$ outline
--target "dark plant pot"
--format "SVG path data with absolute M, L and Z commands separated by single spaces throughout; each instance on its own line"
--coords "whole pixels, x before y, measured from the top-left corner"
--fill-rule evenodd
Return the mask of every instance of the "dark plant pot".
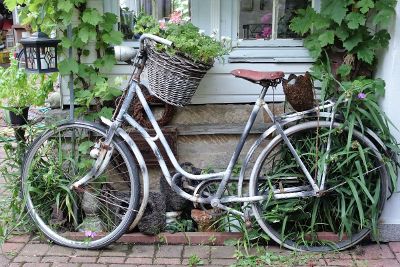
M 26 125 L 28 121 L 28 117 L 29 107 L 27 107 L 22 109 L 20 114 L 16 114 L 16 113 L 10 110 L 9 112 L 10 116 L 10 122 L 12 126 L 21 126 Z

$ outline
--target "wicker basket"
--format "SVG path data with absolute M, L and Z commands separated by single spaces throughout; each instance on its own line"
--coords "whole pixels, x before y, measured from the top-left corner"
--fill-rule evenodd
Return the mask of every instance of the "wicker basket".
M 148 43 L 146 46 L 148 75 L 150 90 L 160 99 L 169 104 L 176 106 L 183 106 L 189 104 L 201 80 L 212 65 L 208 65 L 194 62 L 178 55 L 174 55 L 172 56 L 164 52 L 156 51 L 152 44 Z

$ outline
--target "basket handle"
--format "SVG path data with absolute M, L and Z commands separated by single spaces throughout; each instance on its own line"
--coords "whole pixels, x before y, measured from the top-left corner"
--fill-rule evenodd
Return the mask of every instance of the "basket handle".
M 172 46 L 173 44 L 174 43 L 168 40 L 152 34 L 142 34 L 142 36 L 140 38 L 140 49 L 143 50 L 144 48 L 144 43 L 145 39 L 149 39 L 155 41 L 155 42 L 163 44 L 168 46 Z

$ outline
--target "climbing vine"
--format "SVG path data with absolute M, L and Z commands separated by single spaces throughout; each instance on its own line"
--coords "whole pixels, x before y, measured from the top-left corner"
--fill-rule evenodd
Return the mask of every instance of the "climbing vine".
M 112 116 L 113 108 L 107 106 L 113 99 L 122 93 L 112 81 L 104 74 L 109 72 L 116 62 L 113 54 L 107 51 L 107 48 L 121 43 L 123 39 L 123 34 L 115 29 L 118 19 L 117 15 L 108 12 L 102 13 L 90 6 L 89 0 L 5 0 L 4 2 L 9 10 L 14 10 L 17 6 L 20 11 L 20 17 L 24 25 L 30 25 L 34 31 L 40 26 L 41 30 L 48 33 L 56 33 L 61 40 L 62 55 L 59 64 L 60 74 L 64 75 L 73 74 L 76 100 L 75 104 L 79 105 L 77 112 L 81 114 L 89 114 L 89 111 L 94 111 L 95 115 L 91 114 L 90 117 L 103 116 L 108 117 Z M 68 38 L 68 25 L 72 25 L 72 38 Z M 73 58 L 68 58 L 68 49 L 73 48 Z

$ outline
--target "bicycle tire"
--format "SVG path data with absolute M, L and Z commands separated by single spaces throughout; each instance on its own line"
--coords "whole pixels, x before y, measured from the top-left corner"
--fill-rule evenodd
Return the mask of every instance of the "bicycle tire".
M 338 123 L 334 123 L 331 136 L 332 144 L 326 178 L 326 186 L 327 194 L 319 197 L 301 197 L 285 199 L 278 199 L 274 198 L 275 193 L 279 195 L 279 190 L 284 190 L 291 187 L 310 185 L 280 135 L 276 136 L 261 152 L 252 171 L 249 187 L 249 196 L 255 196 L 265 194 L 269 195 L 266 200 L 252 203 L 253 212 L 261 228 L 275 241 L 282 246 L 295 251 L 305 251 L 322 252 L 343 250 L 357 244 L 370 233 L 373 221 L 377 226 L 377 221 L 385 203 L 388 183 L 388 173 L 378 150 L 372 142 L 360 132 L 354 130 L 352 135 L 351 162 L 338 152 L 344 148 L 342 141 L 347 140 L 349 129 Z M 314 152 L 310 145 L 304 145 L 311 140 L 313 135 L 324 138 L 329 130 L 330 122 L 326 121 L 310 121 L 288 128 L 285 132 L 300 157 L 313 177 L 319 160 L 314 157 L 319 154 Z M 367 185 L 365 191 L 356 180 L 361 179 L 362 173 L 358 172 L 359 177 L 355 177 L 354 166 L 362 165 L 367 172 L 363 174 Z M 353 175 L 340 182 L 340 172 Z M 365 152 L 366 162 L 364 166 L 360 148 Z M 351 197 L 355 190 L 358 195 L 358 200 Z M 371 205 L 367 207 L 357 204 L 365 202 Z M 369 197 L 366 191 L 372 190 Z M 280 171 L 279 175 L 273 172 Z M 351 196 L 344 195 L 343 191 Z
M 132 155 L 126 144 L 119 138 L 115 136 L 111 143 L 114 148 L 111 160 L 103 173 L 97 178 L 81 187 L 79 191 L 68 189 L 72 183 L 83 177 L 93 165 L 95 159 L 90 156 L 90 152 L 97 141 L 106 137 L 106 129 L 98 125 L 86 122 L 68 122 L 46 131 L 33 142 L 26 155 L 22 170 L 22 190 L 28 212 L 35 223 L 45 236 L 55 243 L 72 248 L 83 249 L 96 249 L 105 247 L 120 238 L 133 222 L 138 208 L 140 195 L 140 181 L 137 168 Z

